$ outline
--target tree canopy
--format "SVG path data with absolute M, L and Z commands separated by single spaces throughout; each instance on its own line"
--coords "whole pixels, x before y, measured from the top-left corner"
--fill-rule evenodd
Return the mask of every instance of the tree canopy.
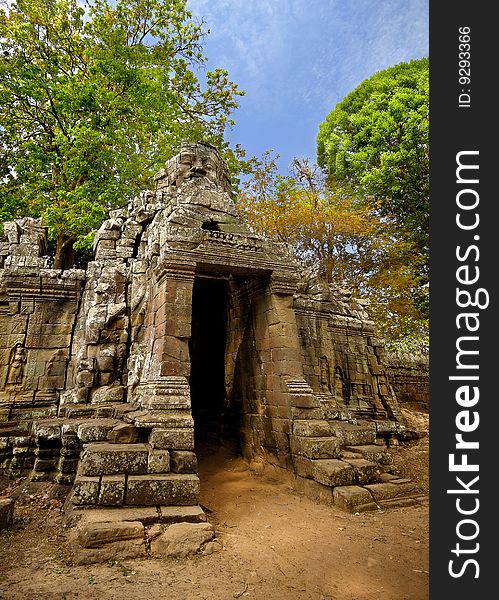
M 277 164 L 278 156 L 267 150 L 261 159 L 251 158 L 252 175 L 244 184 L 237 205 L 241 215 L 256 230 L 277 241 L 287 243 L 304 265 L 320 265 L 321 271 L 326 280 L 357 289 L 362 287 L 363 273 L 367 268 L 367 260 L 373 260 L 377 245 L 376 232 L 376 219 L 371 219 L 368 208 L 354 205 L 349 197 L 340 190 L 327 189 L 320 169 L 305 159 L 295 159 L 292 164 L 290 174 L 285 176 L 279 174 Z
M 330 180 L 349 187 L 358 198 L 372 205 L 374 200 L 379 216 L 395 224 L 398 238 L 405 239 L 412 255 L 419 255 L 417 267 L 420 309 L 425 314 L 427 310 L 425 287 L 428 279 L 429 157 L 428 135 L 429 127 L 428 111 L 429 106 L 428 59 L 421 59 L 398 65 L 377 73 L 362 83 L 339 103 L 322 124 L 318 136 L 318 163 L 327 173 Z
M 277 163 L 278 156 L 267 150 L 261 159 L 252 158 L 249 162 L 251 173 L 238 198 L 237 207 L 242 217 L 257 231 L 278 241 L 287 243 L 303 264 L 317 267 L 324 278 L 335 286 L 349 288 L 356 296 L 370 299 L 370 311 L 375 321 L 378 334 L 385 338 L 389 347 L 407 350 L 423 349 L 427 347 L 427 322 L 422 316 L 415 299 L 415 292 L 419 292 L 416 274 L 422 257 L 414 251 L 413 243 L 397 236 L 396 225 L 381 217 L 376 202 L 359 201 L 350 195 L 349 190 L 328 184 L 321 169 L 302 159 L 294 159 L 289 176 L 279 175 Z
M 149 188 L 153 177 L 182 140 L 206 140 L 225 150 L 224 132 L 241 93 L 222 68 L 200 75 L 205 58 L 202 52 L 203 31 L 193 22 L 184 0 L 88 0 L 85 11 L 76 0 L 15 0 L 0 12 L 0 217 L 2 221 L 17 216 L 42 216 L 58 246 L 56 266 L 64 266 L 63 248 L 88 245 L 92 230 L 100 225 L 109 209 L 124 204 L 141 189 Z
M 247 163 L 250 175 L 243 185 L 237 200 L 237 207 L 243 219 L 257 231 L 277 241 L 286 243 L 304 265 L 314 266 L 328 282 L 339 288 L 348 288 L 355 296 L 369 299 L 371 315 L 375 321 L 377 334 L 384 338 L 388 347 L 400 350 L 426 350 L 428 345 L 428 322 L 415 301 L 420 293 L 418 273 L 423 257 L 415 251 L 412 242 L 398 236 L 396 225 L 381 216 L 376 201 L 359 200 L 351 196 L 348 189 L 327 182 L 323 171 L 305 159 L 294 159 L 289 175 L 280 175 L 277 163 L 278 155 L 267 150 L 260 159 L 253 157 Z

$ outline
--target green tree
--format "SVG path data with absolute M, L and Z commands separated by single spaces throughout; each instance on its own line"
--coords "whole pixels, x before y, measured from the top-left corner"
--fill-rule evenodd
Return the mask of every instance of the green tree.
M 42 216 L 52 238 L 57 240 L 56 267 L 69 266 L 73 247 L 85 247 L 110 208 L 125 204 L 138 191 L 151 185 L 153 175 L 172 154 L 181 140 L 206 140 L 228 151 L 223 135 L 241 93 L 224 70 L 218 69 L 199 78 L 205 58 L 202 52 L 203 31 L 193 22 L 184 0 L 88 0 L 86 11 L 74 0 L 15 0 L 0 12 L 0 197 L 2 219 L 22 215 Z
M 427 314 L 429 185 L 428 109 L 429 110 L 428 59 L 421 59 L 398 65 L 380 72 L 363 82 L 332 110 L 321 127 L 318 136 L 318 162 L 332 180 L 349 187 L 356 196 L 372 205 L 374 200 L 380 217 L 395 225 L 397 239 L 405 241 L 409 258 L 419 257 L 412 263 L 418 280 L 411 291 L 422 317 Z

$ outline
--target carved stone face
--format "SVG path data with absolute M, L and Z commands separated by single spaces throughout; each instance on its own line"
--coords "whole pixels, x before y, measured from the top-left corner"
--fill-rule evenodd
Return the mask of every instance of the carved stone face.
M 180 163 L 177 175 L 177 184 L 183 180 L 187 180 L 198 177 L 205 177 L 214 182 L 217 178 L 217 157 L 214 151 L 197 146 L 189 148 L 182 149 L 180 156 Z
M 206 179 L 230 194 L 232 190 L 229 171 L 215 147 L 203 142 L 184 142 L 181 146 L 179 154 L 167 161 L 165 168 L 158 172 L 155 177 L 157 189 L 172 188 L 180 188 L 183 182 L 197 180 L 202 178 Z

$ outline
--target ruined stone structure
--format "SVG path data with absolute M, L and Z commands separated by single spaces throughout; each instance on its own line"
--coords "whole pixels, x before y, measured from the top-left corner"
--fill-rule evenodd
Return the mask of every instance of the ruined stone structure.
M 429 410 L 429 356 L 425 354 L 398 353 L 396 354 L 387 354 L 385 359 L 387 375 L 393 388 L 400 406 L 422 410 Z
M 41 223 L 28 218 L 5 224 L 6 241 L 0 244 L 0 413 L 4 469 L 12 474 L 29 471 L 32 478 L 72 485 L 69 504 L 93 526 L 80 533 L 79 542 L 90 561 L 119 551 L 137 553 L 168 547 L 173 523 L 194 528 L 201 543 L 210 537 L 205 515 L 198 505 L 200 486 L 197 464 L 206 444 L 224 440 L 238 445 L 246 459 L 264 461 L 294 472 L 297 486 L 311 495 L 350 510 L 369 509 L 414 493 L 414 484 L 390 474 L 391 459 L 386 445 L 401 433 L 398 404 L 384 367 L 382 343 L 373 337 L 373 326 L 361 302 L 313 277 L 306 277 L 286 247 L 257 235 L 237 218 L 227 169 L 213 146 L 187 143 L 155 178 L 155 190 L 142 193 L 127 209 L 112 211 L 94 238 L 95 260 L 84 270 L 55 271 L 46 267 L 45 231 Z M 117 510 L 123 515 L 122 533 L 109 533 L 106 523 L 116 520 Z M 124 550 L 116 539 L 134 541 Z

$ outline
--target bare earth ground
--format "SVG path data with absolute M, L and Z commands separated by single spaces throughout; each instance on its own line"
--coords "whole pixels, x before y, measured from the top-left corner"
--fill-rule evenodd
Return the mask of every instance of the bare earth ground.
M 65 537 L 60 528 L 62 501 L 52 497 L 54 489 L 48 484 L 27 485 L 26 481 L 8 482 L 3 496 L 24 485 L 24 490 L 17 499 L 14 526 L 0 533 L 0 598 L 11 600 L 100 599 L 231 600 L 235 598 L 256 600 L 428 600 L 428 506 L 424 505 L 357 514 L 346 513 L 336 508 L 318 504 L 292 489 L 291 482 L 283 473 L 267 470 L 259 474 L 251 470 L 243 460 L 226 452 L 211 454 L 200 466 L 202 489 L 201 503 L 215 527 L 217 543 L 209 545 L 212 554 L 201 554 L 185 559 L 148 559 L 87 566 L 72 566 L 64 546 Z M 415 442 L 401 445 L 392 452 L 399 473 L 417 481 L 423 490 L 428 491 L 428 436 Z M 428 414 L 404 411 L 407 424 L 413 429 L 428 431 Z

